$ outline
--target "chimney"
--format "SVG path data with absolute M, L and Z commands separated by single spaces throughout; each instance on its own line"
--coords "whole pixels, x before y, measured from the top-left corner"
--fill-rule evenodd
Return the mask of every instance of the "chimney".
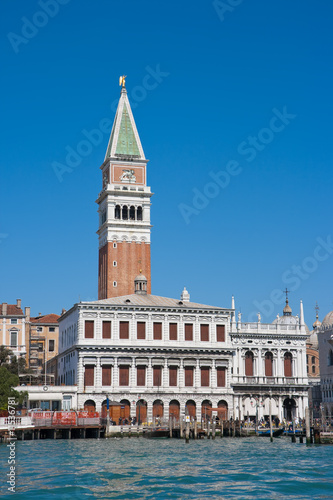
M 20 308 L 21 308 L 21 299 L 17 299 L 17 307 Z
M 41 312 L 39 312 L 38 315 L 40 318 L 42 316 Z
M 25 307 L 25 311 L 26 321 L 28 321 L 29 323 L 30 319 L 30 307 Z
M 7 315 L 7 303 L 3 303 L 2 306 L 2 315 L 5 316 Z
M 185 287 L 184 288 L 181 295 L 181 301 L 186 302 L 190 302 L 190 295 L 188 291 L 187 291 Z

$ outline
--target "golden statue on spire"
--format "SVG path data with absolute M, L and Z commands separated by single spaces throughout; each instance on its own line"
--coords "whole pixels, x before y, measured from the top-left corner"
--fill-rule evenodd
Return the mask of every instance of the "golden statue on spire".
M 119 77 L 119 85 L 123 87 L 121 88 L 125 88 L 125 80 L 127 76 L 128 75 L 123 75 Z

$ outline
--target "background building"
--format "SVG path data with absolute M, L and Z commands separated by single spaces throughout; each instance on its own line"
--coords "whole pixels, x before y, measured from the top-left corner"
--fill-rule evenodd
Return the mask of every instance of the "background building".
M 326 413 L 332 415 L 333 411 L 333 311 L 330 311 L 324 318 L 318 330 L 319 360 L 320 358 L 320 377 L 322 400 L 322 407 Z
M 60 316 L 55 314 L 41 315 L 41 314 L 37 317 L 31 317 L 29 325 L 29 367 L 35 375 L 45 375 L 45 363 L 58 354 L 58 349 L 59 327 L 58 320 Z
M 24 314 L 21 305 L 21 299 L 17 299 L 16 304 L 10 304 L 4 303 L 0 304 L 0 333 L 2 345 L 10 349 L 17 357 L 23 356 L 25 357 L 27 353 L 27 347 L 29 335 L 30 307 L 25 307 Z
M 321 323 L 318 318 L 319 307 L 316 303 L 315 311 L 316 309 L 316 319 L 313 325 L 313 330 L 309 334 L 307 342 L 307 370 L 309 381 L 309 405 L 313 412 L 313 418 L 320 418 L 320 405 L 322 401 L 320 382 L 320 369 L 319 356 L 318 337 L 318 333 Z

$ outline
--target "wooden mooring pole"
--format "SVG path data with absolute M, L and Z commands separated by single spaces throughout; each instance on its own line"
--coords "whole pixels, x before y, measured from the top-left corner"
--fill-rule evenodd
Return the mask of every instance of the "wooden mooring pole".
M 272 418 L 271 401 L 271 397 L 269 400 L 269 417 L 270 433 L 270 441 L 273 442 L 273 433 L 272 422 Z
M 306 407 L 305 412 L 305 416 L 306 434 L 306 442 L 307 444 L 311 444 L 312 442 L 311 435 L 310 418 L 310 414 L 309 407 Z
M 189 443 L 190 427 L 190 422 L 188 421 L 186 422 L 185 435 L 186 443 Z
M 180 416 L 180 425 L 179 423 L 180 427 L 180 438 L 183 438 L 184 437 L 183 433 L 184 435 L 183 430 L 183 420 Z

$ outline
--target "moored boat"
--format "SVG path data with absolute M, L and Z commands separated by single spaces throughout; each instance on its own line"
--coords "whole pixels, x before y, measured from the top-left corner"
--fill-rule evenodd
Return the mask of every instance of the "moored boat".
M 169 428 L 167 427 L 158 427 L 156 428 L 147 428 L 143 430 L 143 437 L 148 438 L 168 438 L 170 434 Z
M 270 429 L 265 427 L 264 428 L 260 428 L 260 426 L 256 432 L 256 435 L 259 436 L 270 437 Z M 277 437 L 281 436 L 284 432 L 284 428 L 273 428 L 273 437 Z

